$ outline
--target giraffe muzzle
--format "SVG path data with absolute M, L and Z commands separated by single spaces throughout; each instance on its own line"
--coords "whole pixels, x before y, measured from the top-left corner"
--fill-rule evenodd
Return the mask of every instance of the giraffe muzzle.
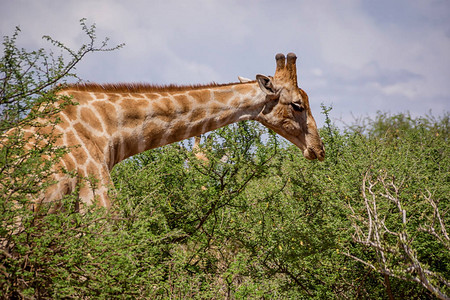
M 325 157 L 325 152 L 323 147 L 322 146 L 320 150 L 316 150 L 310 147 L 308 147 L 303 153 L 304 157 L 309 160 L 313 160 L 318 159 L 319 161 L 323 161 Z

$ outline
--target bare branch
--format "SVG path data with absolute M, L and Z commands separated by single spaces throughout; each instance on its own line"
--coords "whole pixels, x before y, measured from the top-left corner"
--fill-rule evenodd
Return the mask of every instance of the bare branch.
M 362 182 L 362 195 L 363 199 L 362 208 L 367 214 L 364 221 L 352 205 L 348 205 L 352 213 L 353 225 L 355 229 L 354 241 L 375 251 L 376 257 L 376 262 L 367 261 L 348 253 L 343 254 L 386 276 L 392 276 L 404 280 L 418 283 L 441 299 L 450 299 L 440 290 L 439 283 L 449 287 L 449 282 L 440 275 L 427 269 L 419 260 L 416 252 L 412 245 L 414 233 L 408 231 L 407 207 L 402 202 L 400 192 L 404 183 L 404 178 L 399 184 L 393 175 L 390 179 L 386 172 L 373 178 L 370 170 L 364 174 Z M 431 193 L 427 190 L 428 194 L 425 198 L 433 210 L 433 219 L 431 225 L 420 225 L 418 230 L 428 232 L 449 249 L 449 239 L 444 222 L 440 215 L 436 202 L 431 198 Z M 389 211 L 382 209 L 389 202 L 393 204 L 399 216 L 398 225 L 389 229 L 386 220 L 392 220 L 392 216 Z M 437 221 L 441 230 L 437 230 L 434 226 Z M 360 226 L 367 224 L 366 229 Z

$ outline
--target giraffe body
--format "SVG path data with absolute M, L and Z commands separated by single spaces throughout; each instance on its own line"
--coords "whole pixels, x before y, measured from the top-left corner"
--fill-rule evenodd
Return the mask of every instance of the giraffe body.
M 245 120 L 256 120 L 280 134 L 298 146 L 306 158 L 323 160 L 324 156 L 324 149 L 311 113 L 306 93 L 297 87 L 297 77 L 295 67 L 295 55 L 289 53 L 287 59 L 281 54 L 276 56 L 277 68 L 274 78 L 258 75 L 256 81 L 221 85 L 213 84 L 201 86 L 155 86 L 140 84 L 81 84 L 69 86 L 60 92 L 63 95 L 70 95 L 78 105 L 67 106 L 57 115 L 61 122 L 55 126 L 54 133 L 62 136 L 57 140 L 60 145 L 72 147 L 71 151 L 61 159 L 61 164 L 55 167 L 77 172 L 78 177 L 71 177 L 61 172 L 55 175 L 57 183 L 46 191 L 39 201 L 48 202 L 58 200 L 75 189 L 81 178 L 95 178 L 97 183 L 95 188 L 86 184 L 79 189 L 79 197 L 82 202 L 89 204 L 96 200 L 100 206 L 110 207 L 111 203 L 107 193 L 111 185 L 110 172 L 114 165 L 126 158 L 138 153 L 205 133 L 229 124 Z M 32 135 L 33 128 L 26 130 Z

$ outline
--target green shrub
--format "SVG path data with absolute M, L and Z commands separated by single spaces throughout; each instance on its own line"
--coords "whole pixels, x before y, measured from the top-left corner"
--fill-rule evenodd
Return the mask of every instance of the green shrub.
M 66 104 L 71 100 L 56 98 L 54 84 L 68 77 L 73 67 L 86 53 L 104 49 L 105 43 L 97 48 L 84 45 L 66 65 L 61 58 L 53 60 L 41 50 L 29 53 L 14 46 L 18 32 L 13 37 L 5 39 L 1 70 L 4 89 L 1 93 L 0 206 L 0 298 L 96 298 L 165 299 L 169 298 L 218 299 L 291 299 L 379 299 L 390 297 L 404 299 L 426 299 L 450 294 L 447 281 L 450 276 L 449 240 L 447 231 L 449 204 L 449 115 L 413 118 L 407 114 L 390 115 L 382 113 L 340 130 L 329 120 L 330 108 L 322 108 L 327 121 L 321 132 L 327 154 L 324 162 L 306 161 L 298 149 L 256 123 L 244 122 L 214 131 L 205 136 L 198 150 L 194 150 L 190 140 L 138 154 L 117 165 L 111 174 L 116 188 L 110 192 L 115 204 L 111 211 L 85 206 L 80 214 L 76 208 L 77 194 L 67 196 L 63 201 L 64 210 L 57 214 L 47 214 L 45 210 L 33 213 L 30 200 L 49 185 L 50 168 L 68 149 L 54 147 L 52 135 L 41 137 L 49 142 L 33 151 L 25 151 L 23 129 L 43 116 L 52 123 L 51 115 L 59 109 L 55 102 Z M 40 60 L 52 71 L 47 75 L 33 63 L 23 70 L 23 64 Z M 83 29 L 91 40 L 95 38 L 94 27 L 87 27 L 82 20 Z M 195 151 L 202 151 L 208 161 L 196 159 Z M 5 139 L 5 132 L 12 129 L 16 133 Z M 67 50 L 62 44 L 52 41 L 55 45 Z

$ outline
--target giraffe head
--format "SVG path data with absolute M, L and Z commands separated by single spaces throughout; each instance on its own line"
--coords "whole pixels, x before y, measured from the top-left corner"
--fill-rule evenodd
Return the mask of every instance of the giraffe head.
M 266 104 L 263 109 L 258 115 L 256 120 L 287 139 L 301 149 L 305 158 L 312 160 L 317 159 L 321 161 L 324 159 L 325 153 L 323 144 L 317 129 L 316 123 L 311 112 L 307 95 L 303 90 L 299 88 L 297 83 L 296 60 L 297 58 L 295 54 L 289 53 L 286 58 L 283 54 L 276 54 L 276 71 L 274 77 L 269 77 L 262 75 L 257 75 L 256 79 L 261 89 L 266 95 Z

